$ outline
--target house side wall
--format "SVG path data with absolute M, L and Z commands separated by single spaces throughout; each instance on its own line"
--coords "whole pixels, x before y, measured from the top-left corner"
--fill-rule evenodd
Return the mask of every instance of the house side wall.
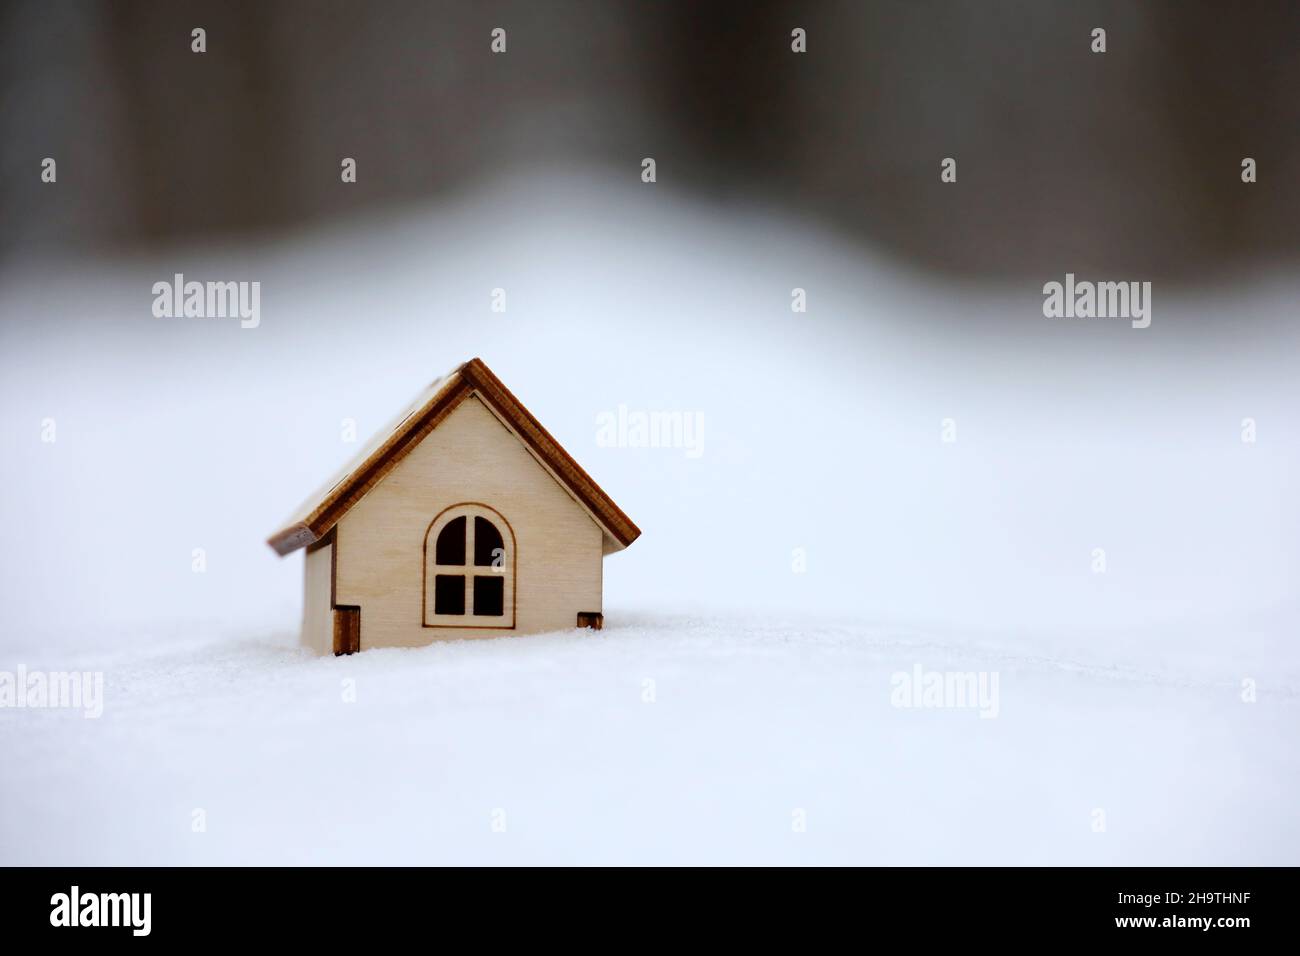
M 333 614 L 331 608 L 331 580 L 334 544 L 330 543 L 314 550 L 308 550 L 305 555 L 305 584 L 301 643 L 320 654 L 333 653 Z
M 578 611 L 601 611 L 602 531 L 588 513 L 553 479 L 524 446 L 475 396 L 466 399 L 339 522 L 336 529 L 336 603 L 361 607 L 361 648 L 422 645 L 441 640 L 523 634 L 574 628 Z M 509 523 L 515 538 L 515 625 L 513 629 L 424 627 L 423 620 L 425 534 L 432 520 L 448 506 L 475 501 L 497 510 Z

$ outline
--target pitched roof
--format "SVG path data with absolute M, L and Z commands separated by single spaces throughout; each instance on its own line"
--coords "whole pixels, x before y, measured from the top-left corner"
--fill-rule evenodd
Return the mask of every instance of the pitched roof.
M 641 531 L 544 428 L 481 360 L 475 357 L 430 385 L 392 426 L 381 431 L 330 483 L 309 498 L 289 522 L 267 540 L 269 545 L 282 556 L 320 539 L 465 399 L 475 394 L 508 426 L 555 479 L 587 510 L 606 535 L 605 553 L 623 549 L 638 537 Z

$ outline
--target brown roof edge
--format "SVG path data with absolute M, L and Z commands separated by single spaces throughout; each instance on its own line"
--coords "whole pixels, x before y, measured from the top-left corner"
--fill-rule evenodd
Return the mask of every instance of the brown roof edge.
M 314 543 L 319 538 L 303 523 L 299 522 L 291 525 L 274 534 L 267 542 L 279 555 L 284 556 L 300 548 Z
M 325 495 L 303 519 L 296 520 L 270 537 L 268 543 L 281 557 L 322 538 L 347 512 L 473 391 L 480 394 L 584 506 L 588 508 L 619 546 L 626 547 L 640 535 L 640 530 L 530 413 L 478 357 L 459 366 L 448 378 L 447 387 L 441 388 L 426 405 L 411 415 L 365 460 Z
M 476 357 L 463 365 L 459 371 L 478 393 L 488 400 L 495 410 L 508 420 L 518 434 L 561 479 L 586 507 L 595 513 L 611 535 L 623 548 L 629 545 L 642 533 L 634 523 L 550 434 L 481 359 Z

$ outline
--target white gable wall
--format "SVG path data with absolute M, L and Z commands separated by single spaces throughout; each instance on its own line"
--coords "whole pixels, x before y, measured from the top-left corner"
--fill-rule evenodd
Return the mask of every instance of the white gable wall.
M 346 514 L 336 527 L 336 604 L 361 607 L 361 648 L 424 645 L 434 640 L 499 636 L 574 628 L 578 612 L 601 611 L 602 531 L 591 517 L 476 396 L 469 396 Z M 516 545 L 514 630 L 422 627 L 423 556 L 425 533 L 432 519 L 446 508 L 462 502 L 480 502 L 500 511 L 513 529 Z

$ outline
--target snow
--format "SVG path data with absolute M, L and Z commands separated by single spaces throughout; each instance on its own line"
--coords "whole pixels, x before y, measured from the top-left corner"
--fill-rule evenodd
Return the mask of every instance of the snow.
M 1040 287 L 973 288 L 910 273 L 878 254 L 773 210 L 726 206 L 597 174 L 495 182 L 457 200 L 299 236 L 98 261 L 12 263 L 0 275 L 0 504 L 0 666 L 104 672 L 104 716 L 0 707 L 0 863 L 693 862 L 1292 864 L 1298 863 L 1300 656 L 1296 646 L 1300 440 L 1295 276 L 1258 274 L 1231 286 L 1181 289 L 1155 282 L 1151 328 L 1043 319 Z M 293 647 L 301 597 L 301 555 L 279 560 L 263 541 L 302 496 L 357 450 L 339 437 L 350 417 L 361 441 L 432 378 L 479 354 L 646 532 L 604 565 L 607 629 L 316 659 Z M 150 286 L 178 271 L 199 280 L 261 280 L 262 322 L 153 318 Z M 891 678 L 916 668 L 998 674 L 999 712 L 893 707 Z M 601 447 L 597 416 L 618 407 L 702 414 L 704 450 Z M 808 314 L 790 313 L 793 287 L 808 289 Z M 495 287 L 508 290 L 506 314 L 488 308 Z M 957 442 L 940 442 L 942 419 L 956 420 Z M 1246 417 L 1258 422 L 1258 442 L 1240 441 Z M 45 419 L 57 422 L 57 442 L 39 440 Z M 1094 548 L 1106 550 L 1106 573 L 1092 571 Z
M 1298 755 L 1289 737 L 1300 716 L 1295 690 L 1269 688 L 1247 706 L 1231 673 L 1146 670 L 1026 656 L 1011 648 L 960 648 L 926 635 L 847 625 L 802 626 L 773 621 L 648 616 L 605 630 L 372 651 L 349 658 L 313 658 L 281 641 L 188 642 L 85 659 L 107 675 L 105 713 L 98 721 L 68 713 L 12 712 L 0 726 L 10 772 L 0 782 L 3 857 L 10 863 L 342 863 L 1028 863 L 1292 863 L 1300 824 L 1293 811 Z M 999 715 L 985 720 L 972 710 L 911 710 L 892 707 L 890 675 L 918 663 L 927 668 L 995 671 L 1000 675 Z M 194 810 L 204 811 L 205 832 L 191 830 Z M 1105 831 L 1092 830 L 1097 808 L 1105 811 Z

